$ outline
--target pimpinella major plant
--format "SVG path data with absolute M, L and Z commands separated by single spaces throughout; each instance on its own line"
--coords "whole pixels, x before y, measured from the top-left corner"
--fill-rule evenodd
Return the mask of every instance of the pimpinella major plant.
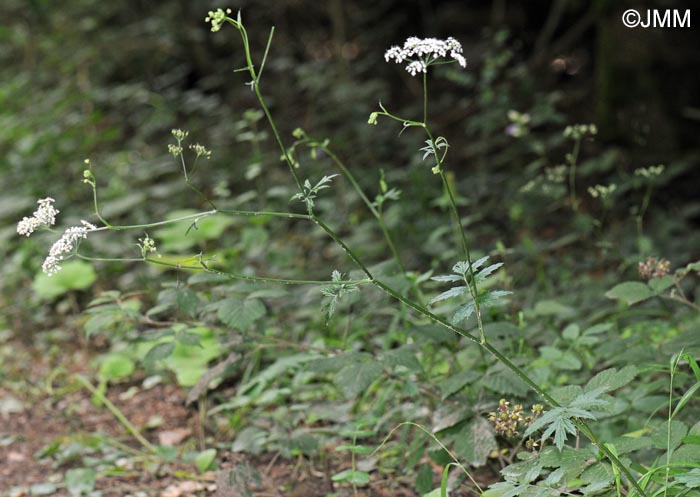
M 413 119 L 393 113 L 383 104 L 369 116 L 369 124 L 377 125 L 380 118 L 400 123 L 402 129 L 415 128 L 423 131 L 425 147 L 416 147 L 429 166 L 428 177 L 438 177 L 451 211 L 451 225 L 458 238 L 462 255 L 449 274 L 433 278 L 436 282 L 456 284 L 432 299 L 430 305 L 454 298 L 466 299 L 448 320 L 425 305 L 417 284 L 427 278 L 411 278 L 392 233 L 384 221 L 379 200 L 372 201 L 348 168 L 331 150 L 327 141 L 313 141 L 303 131 L 295 133 L 296 142 L 322 150 L 332 159 L 340 173 L 312 179 L 302 177 L 303 165 L 283 138 L 261 89 L 262 77 L 275 31 L 270 31 L 262 58 L 257 62 L 251 50 L 250 40 L 240 14 L 231 18 L 231 10 L 217 9 L 206 18 L 215 33 L 225 25 L 231 25 L 239 35 L 243 46 L 244 65 L 239 71 L 249 75 L 247 85 L 257 99 L 297 190 L 291 199 L 303 202 L 304 213 L 268 210 L 247 211 L 222 208 L 190 181 L 198 160 L 210 158 L 211 152 L 200 144 L 190 147 L 195 156 L 195 164 L 188 168 L 184 144 L 188 133 L 178 130 L 172 131 L 177 143 L 170 146 L 169 151 L 180 163 L 185 181 L 193 192 L 208 204 L 209 209 L 169 219 L 136 225 L 118 225 L 109 222 L 101 212 L 98 197 L 98 181 L 91 168 L 85 169 L 84 182 L 91 187 L 97 226 L 87 221 L 66 230 L 49 252 L 43 268 L 49 275 L 60 271 L 61 263 L 71 257 L 94 260 L 142 261 L 175 269 L 197 270 L 223 277 L 261 283 L 320 286 L 325 297 L 328 319 L 332 318 L 342 296 L 371 284 L 399 304 L 415 323 L 432 322 L 471 342 L 526 384 L 548 406 L 539 418 L 530 425 L 525 435 L 539 435 L 542 445 L 553 439 L 554 444 L 505 473 L 506 482 L 487 491 L 497 496 L 537 495 L 532 488 L 546 488 L 549 496 L 569 492 L 564 477 L 576 478 L 580 473 L 568 472 L 570 460 L 579 461 L 576 451 L 567 444 L 569 435 L 575 435 L 577 447 L 581 436 L 589 440 L 598 460 L 613 472 L 618 495 L 649 496 L 646 485 L 637 481 L 628 462 L 618 457 L 615 448 L 603 442 L 587 423 L 596 419 L 595 409 L 608 403 L 597 398 L 599 394 L 616 389 L 615 374 L 604 376 L 598 389 L 583 391 L 565 400 L 550 393 L 522 367 L 491 343 L 484 324 L 483 309 L 498 303 L 508 292 L 483 288 L 502 263 L 486 265 L 488 257 L 472 260 L 469 242 L 453 187 L 446 174 L 446 161 L 450 147 L 447 138 L 436 134 L 428 121 L 428 75 L 433 66 L 452 63 L 466 67 L 461 45 L 455 39 L 409 38 L 402 47 L 392 47 L 386 53 L 385 60 L 403 63 L 411 76 L 423 78 L 422 117 Z M 201 253 L 186 261 L 174 261 L 158 252 L 156 240 L 148 236 L 148 230 L 181 222 L 190 223 L 188 231 L 197 230 L 208 219 L 218 217 L 269 217 L 309 223 L 340 248 L 363 277 L 345 280 L 337 269 L 328 281 L 252 274 L 248 271 L 234 271 Z M 412 296 L 396 288 L 375 270 L 317 211 L 317 200 L 330 192 L 331 183 L 338 175 L 345 178 L 378 222 L 390 253 L 408 281 L 413 282 Z M 117 230 L 137 232 L 133 258 L 106 259 L 87 254 L 81 250 L 89 235 Z M 39 208 L 32 217 L 23 219 L 18 226 L 18 234 L 27 236 L 37 229 L 55 225 L 57 212 L 50 197 L 39 201 Z M 251 303 L 236 301 L 235 309 L 218 307 L 234 326 L 240 319 L 252 324 Z M 477 329 L 468 329 L 462 324 L 473 314 Z M 382 375 L 382 368 L 373 367 L 370 382 Z M 546 473 L 543 486 L 533 486 L 533 482 Z M 598 490 L 609 488 L 610 481 L 605 480 Z M 684 481 L 693 486 L 695 481 L 691 475 Z M 444 477 L 441 494 L 446 494 Z M 259 303 L 254 306 L 257 313 L 261 308 Z M 382 187 L 382 195 L 391 191 Z M 570 189 L 575 192 L 573 180 Z

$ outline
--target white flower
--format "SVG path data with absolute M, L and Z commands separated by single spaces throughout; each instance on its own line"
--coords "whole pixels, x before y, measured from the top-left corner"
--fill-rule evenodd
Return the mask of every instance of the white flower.
M 56 216 L 59 212 L 53 205 L 54 199 L 50 197 L 47 197 L 36 202 L 40 205 L 31 217 L 25 217 L 17 224 L 17 234 L 29 237 L 38 227 L 44 227 L 53 226 L 56 221 Z
M 53 244 L 42 266 L 43 271 L 50 276 L 61 270 L 60 262 L 66 258 L 66 255 L 71 254 L 76 248 L 81 239 L 87 238 L 87 233 L 98 228 L 87 221 L 81 220 L 82 226 L 77 226 L 66 229 L 60 239 Z
M 396 63 L 401 63 L 408 60 L 409 62 L 405 69 L 413 76 L 420 72 L 427 72 L 427 67 L 431 65 L 439 58 L 451 58 L 455 61 L 462 67 L 466 67 L 466 61 L 462 54 L 463 49 L 461 45 L 458 41 L 451 37 L 445 40 L 430 38 L 421 39 L 416 37 L 409 37 L 402 47 L 394 46 L 389 49 L 385 52 L 385 60 L 388 62 L 393 59 Z

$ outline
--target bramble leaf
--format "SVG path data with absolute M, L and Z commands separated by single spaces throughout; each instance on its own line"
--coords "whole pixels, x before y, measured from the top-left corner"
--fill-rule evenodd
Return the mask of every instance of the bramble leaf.
M 646 300 L 654 295 L 651 289 L 646 285 L 640 282 L 625 282 L 617 285 L 604 294 L 606 297 L 612 299 L 621 300 L 630 305 Z

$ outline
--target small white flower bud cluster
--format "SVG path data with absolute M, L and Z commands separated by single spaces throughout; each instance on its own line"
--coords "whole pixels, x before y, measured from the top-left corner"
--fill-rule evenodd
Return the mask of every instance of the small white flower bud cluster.
M 225 10 L 220 8 L 215 11 L 209 11 L 207 16 L 204 21 L 212 24 L 211 31 L 216 32 L 220 30 L 222 25 L 225 21 L 227 14 L 230 14 L 232 12 L 230 8 Z
M 203 146 L 198 143 L 194 144 L 192 144 L 188 147 L 196 154 L 197 157 L 203 156 L 208 159 L 210 159 L 211 155 L 211 151 L 210 151 Z
M 598 184 L 588 188 L 588 193 L 594 198 L 601 198 L 601 200 L 605 200 L 609 197 L 616 191 L 617 187 L 614 183 L 606 186 Z
M 396 63 L 401 63 L 408 60 L 409 62 L 405 69 L 414 77 L 417 73 L 423 73 L 427 72 L 427 68 L 434 63 L 437 59 L 449 57 L 458 62 L 461 67 L 466 67 L 466 60 L 462 54 L 463 50 L 461 45 L 458 41 L 451 37 L 445 40 L 433 38 L 427 38 L 423 39 L 415 37 L 409 37 L 404 44 L 403 47 L 393 46 L 385 52 L 385 60 L 388 62 L 393 59 Z
M 585 135 L 595 136 L 598 132 L 596 124 L 576 124 L 568 126 L 564 129 L 563 136 L 574 140 L 578 140 L 582 139 Z
M 98 228 L 87 221 L 81 220 L 82 226 L 77 226 L 66 229 L 60 239 L 53 244 L 42 266 L 43 271 L 50 276 L 61 270 L 60 262 L 65 259 L 66 255 L 72 253 L 81 239 L 87 238 L 87 233 Z
M 665 169 L 664 165 L 661 164 L 656 166 L 650 166 L 646 168 L 639 168 L 634 171 L 635 176 L 641 176 L 647 179 L 651 179 L 655 177 L 659 176 L 663 173 Z
M 56 221 L 56 216 L 59 212 L 53 205 L 54 199 L 50 197 L 47 197 L 36 202 L 40 205 L 31 217 L 25 217 L 17 223 L 17 234 L 29 237 L 37 228 L 53 226 Z

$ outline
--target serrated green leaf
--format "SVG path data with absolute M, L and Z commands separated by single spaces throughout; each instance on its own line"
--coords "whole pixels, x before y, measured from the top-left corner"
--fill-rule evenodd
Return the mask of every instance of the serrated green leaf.
M 630 383 L 636 376 L 638 372 L 637 368 L 633 365 L 629 365 L 619 370 L 612 368 L 602 371 L 589 380 L 584 389 L 586 392 L 604 387 L 605 391 L 611 391 L 616 390 Z
M 452 321 L 454 324 L 458 324 L 468 318 L 474 313 L 475 307 L 473 301 L 463 305 L 459 307 L 452 317 Z
M 547 467 L 561 468 L 564 472 L 564 480 L 567 481 L 578 477 L 588 466 L 588 455 L 581 451 L 565 447 L 561 452 L 553 447 L 551 447 L 544 450 L 540 458 L 542 464 Z
M 456 297 L 465 293 L 468 293 L 468 288 L 465 286 L 456 286 L 458 287 L 453 287 L 430 300 L 429 304 L 431 305 L 437 302 L 445 300 Z
M 509 370 L 502 369 L 488 374 L 481 379 L 480 383 L 485 387 L 501 395 L 511 395 L 522 396 L 528 393 L 529 389 L 516 375 Z
M 648 281 L 648 285 L 652 292 L 656 295 L 660 294 L 667 289 L 675 285 L 675 277 L 668 275 L 658 278 L 653 278 Z
M 454 282 L 463 281 L 463 277 L 462 277 L 458 275 L 442 275 L 438 276 L 432 277 L 430 279 L 434 281 L 443 282 Z
M 195 317 L 197 313 L 199 305 L 199 299 L 194 291 L 184 288 L 178 288 L 176 292 L 176 299 L 177 305 L 181 312 L 191 317 Z
M 612 299 L 621 300 L 630 305 L 646 300 L 654 295 L 651 289 L 646 285 L 640 282 L 625 282 L 617 285 L 604 294 L 606 297 Z
M 694 468 L 686 473 L 681 475 L 676 476 L 675 480 L 679 483 L 683 484 L 686 488 L 700 488 L 700 468 Z
M 241 330 L 246 330 L 257 320 L 265 315 L 266 311 L 262 302 L 256 299 L 249 299 L 234 297 L 230 297 L 217 304 L 218 309 L 217 314 L 218 318 L 227 326 Z
M 582 489 L 585 493 L 591 493 L 605 487 L 609 484 L 614 481 L 615 477 L 614 471 L 609 463 L 605 462 L 597 462 L 585 470 L 581 475 L 581 480 L 588 485 L 588 490 Z
M 443 400 L 445 399 L 462 389 L 468 384 L 473 382 L 481 376 L 478 372 L 471 370 L 466 370 L 457 373 L 449 377 L 439 384 Z
M 500 263 L 492 264 L 481 270 L 475 275 L 477 283 L 483 282 L 487 278 L 494 272 L 501 267 L 505 263 Z
M 66 472 L 64 481 L 66 488 L 73 497 L 79 496 L 83 494 L 88 494 L 94 489 L 96 481 L 96 472 L 90 468 L 74 468 L 76 469 L 71 469 Z
M 364 392 L 384 371 L 381 363 L 374 361 L 367 361 L 349 365 L 343 368 L 335 375 L 334 382 L 340 389 L 347 398 L 353 398 Z
M 676 420 L 672 420 L 670 423 L 670 438 L 668 437 L 669 433 L 669 428 L 667 423 L 660 424 L 656 432 L 652 434 L 651 439 L 654 447 L 658 449 L 664 449 L 669 451 L 673 451 L 680 445 L 682 440 L 688 433 L 688 428 L 683 422 Z
M 397 349 L 391 350 L 384 354 L 382 362 L 387 369 L 393 369 L 399 366 L 401 366 L 411 371 L 417 372 L 421 372 L 423 369 L 416 356 L 416 354 L 412 347 L 405 346 Z
M 144 362 L 147 364 L 152 364 L 158 360 L 165 359 L 171 355 L 175 347 L 175 343 L 171 341 L 156 344 L 147 352 L 144 358 Z
M 486 420 L 480 417 L 476 417 L 471 421 L 458 433 L 454 448 L 455 452 L 460 456 L 460 460 L 464 460 L 472 466 L 479 467 L 485 464 L 490 452 L 498 447 L 491 424 Z
M 611 443 L 615 448 L 618 455 L 621 455 L 638 450 L 650 447 L 653 443 L 649 437 L 637 437 L 621 436 L 613 439 Z

